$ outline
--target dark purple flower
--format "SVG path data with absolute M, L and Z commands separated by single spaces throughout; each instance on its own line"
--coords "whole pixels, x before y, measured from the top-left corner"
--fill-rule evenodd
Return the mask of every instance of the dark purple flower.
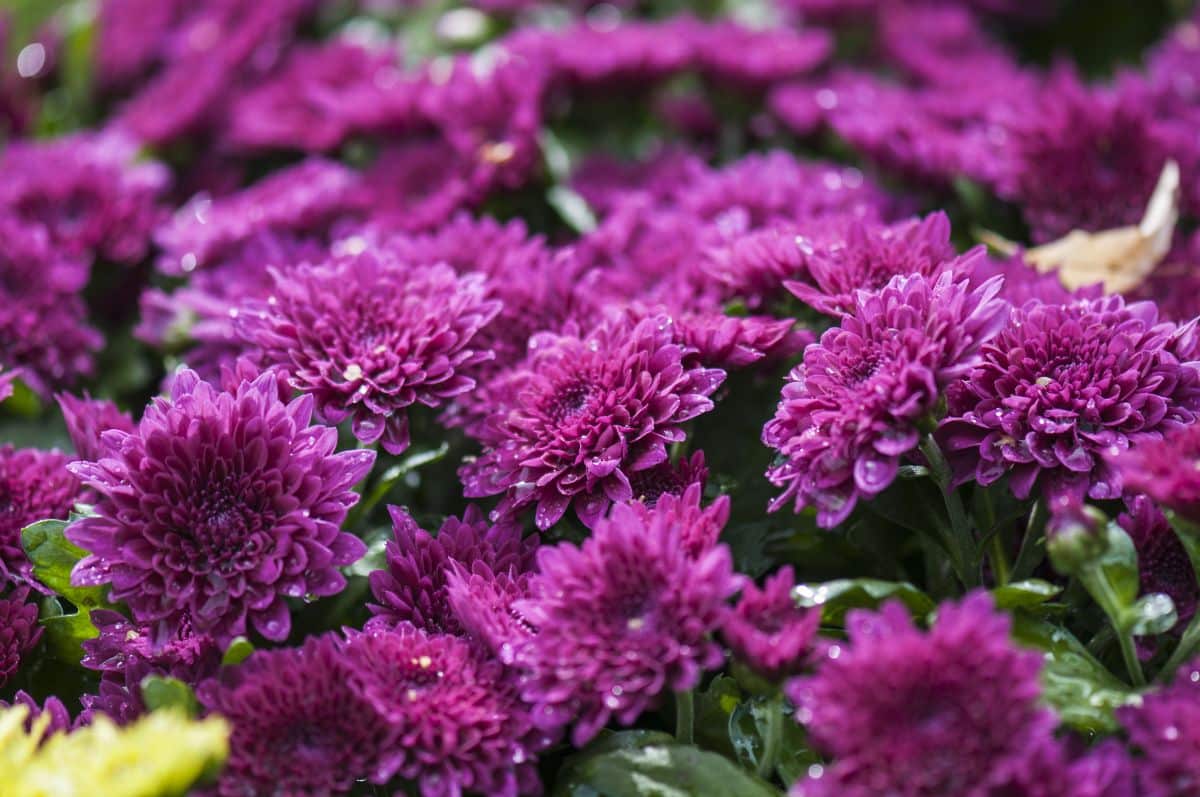
M 217 789 L 221 797 L 246 797 L 265 794 L 294 795 L 336 795 L 348 793 L 358 780 L 386 783 L 407 751 L 397 745 L 394 731 L 364 692 L 361 677 L 336 635 L 310 636 L 301 647 L 255 652 L 239 666 L 224 669 L 218 678 L 207 681 L 196 690 L 199 701 L 209 711 L 221 715 L 232 724 L 231 755 L 223 771 Z
M 1200 459 L 1200 427 L 1190 424 L 1185 427 L 1174 429 L 1157 439 L 1148 439 L 1118 453 L 1109 459 L 1109 464 L 1117 470 L 1122 483 L 1128 490 L 1145 493 L 1160 505 L 1168 507 L 1195 522 L 1200 522 L 1200 471 L 1196 464 Z
M 25 729 L 27 733 L 42 716 L 49 716 L 45 729 L 45 738 L 57 733 L 64 733 L 69 731 L 77 724 L 85 724 L 80 721 L 73 720 L 70 712 L 64 703 L 56 696 L 47 696 L 40 706 L 35 698 L 24 690 L 18 690 L 10 703 L 0 699 L 0 709 L 18 705 L 25 706 L 29 712 L 25 722 Z
M 920 275 L 932 280 L 945 271 L 952 273 L 956 280 L 968 276 L 985 253 L 981 247 L 959 257 L 950 240 L 950 221 L 944 213 L 937 212 L 921 220 L 913 219 L 888 226 L 861 222 L 847 226 L 844 238 L 828 245 L 820 247 L 807 259 L 805 279 L 784 283 L 788 290 L 802 301 L 825 314 L 837 316 L 854 310 L 858 291 L 879 291 L 895 276 Z
M 727 548 L 718 544 L 693 558 L 684 546 L 686 528 L 665 498 L 652 511 L 638 511 L 637 505 L 618 505 L 595 525 L 592 536 L 578 548 L 572 545 L 544 546 L 538 552 L 539 572 L 531 578 L 529 597 L 512 605 L 538 632 L 519 641 L 515 662 L 522 671 L 521 698 L 534 705 L 533 718 L 537 726 L 553 730 L 573 723 L 572 744 L 583 747 L 612 717 L 628 726 L 664 692 L 694 688 L 704 670 L 720 665 L 723 657 L 712 637 L 727 612 L 725 602 L 739 587 Z
M 71 579 L 82 585 L 111 584 L 111 600 L 126 602 L 138 622 L 156 624 L 155 634 L 172 634 L 188 621 L 196 634 L 210 635 L 222 644 L 247 631 L 248 623 L 273 642 L 286 638 L 292 625 L 286 598 L 337 594 L 347 583 L 338 568 L 355 562 L 366 550 L 361 540 L 338 529 L 348 510 L 359 498 L 350 488 L 366 475 L 374 461 L 374 452 L 360 450 L 335 454 L 336 429 L 309 425 L 313 400 L 304 396 L 286 405 L 279 399 L 275 376 L 269 373 L 240 385 L 235 393 L 221 392 L 186 369 L 175 377 L 168 397 L 153 401 L 133 434 L 111 429 L 102 436 L 106 455 L 98 461 L 73 463 L 71 470 L 101 494 L 95 514 L 68 527 L 67 538 L 91 553 L 75 566 Z
M 205 194 L 195 196 L 175 213 L 172 219 L 155 233 L 155 241 L 165 251 L 158 261 L 159 269 L 170 275 L 185 275 L 200 267 L 206 267 L 223 259 L 236 257 L 238 248 L 261 233 L 290 234 L 314 234 L 353 211 L 359 201 L 354 192 L 361 187 L 358 176 L 344 166 L 327 160 L 314 158 L 276 172 L 240 192 L 215 199 Z
M 681 496 L 692 484 L 699 484 L 702 491 L 709 472 L 705 464 L 705 457 L 703 451 L 697 451 L 689 458 L 680 459 L 678 463 L 665 462 L 652 468 L 636 472 L 630 478 L 633 500 L 640 502 L 648 507 L 654 507 L 660 498 L 666 495 Z
M 703 484 L 699 482 L 692 482 L 676 493 L 661 493 L 656 501 L 648 502 L 636 499 L 627 504 L 645 525 L 662 525 L 675 526 L 680 529 L 680 543 L 686 555 L 699 559 L 716 546 L 721 533 L 729 519 L 731 507 L 730 496 L 722 495 L 706 506 L 702 506 Z
M 519 370 L 521 385 L 502 398 L 489 421 L 483 454 L 460 469 L 467 497 L 505 494 L 496 511 L 507 515 L 536 503 L 536 525 L 543 530 L 555 524 L 572 504 L 584 525 L 593 526 L 609 504 L 633 498 L 629 475 L 667 461 L 667 444 L 684 440 L 683 423 L 713 408 L 710 396 L 724 379 L 724 371 L 684 365 L 690 351 L 673 342 L 670 318 L 659 315 L 635 323 L 622 319 L 605 322 L 588 334 L 539 335 L 530 342 L 530 355 Z
M 20 668 L 23 659 L 37 644 L 42 634 L 42 629 L 38 622 L 39 611 L 36 603 L 29 601 L 30 588 L 25 586 L 4 587 L 4 579 L 0 574 L 0 686 L 4 685 Z
M 85 322 L 86 310 L 81 293 L 89 278 L 89 268 L 83 260 L 65 258 L 52 243 L 44 229 L 0 212 L 0 365 L 20 370 L 22 380 L 36 392 L 48 397 L 55 387 L 67 385 L 94 371 L 93 353 L 102 345 L 102 337 Z
M 744 587 L 736 608 L 727 616 L 721 630 L 722 636 L 734 655 L 760 675 L 774 682 L 796 674 L 810 653 L 820 623 L 821 611 L 799 608 L 792 597 L 792 590 L 795 585 L 794 571 L 789 565 L 767 579 L 761 590 L 751 582 Z
M 1190 797 L 1200 789 L 1200 662 L 1193 662 L 1180 668 L 1173 683 L 1167 688 L 1143 696 L 1139 705 L 1118 709 L 1117 716 L 1125 730 L 1132 745 L 1141 755 L 1136 761 L 1140 797 Z
M 56 399 L 62 413 L 67 429 L 79 459 L 97 460 L 102 456 L 103 448 L 100 436 L 109 429 L 117 429 L 124 432 L 133 432 L 134 424 L 130 416 L 121 410 L 111 401 L 100 399 L 93 399 L 85 392 L 82 398 L 65 393 L 57 394 Z
M 468 567 L 450 560 L 445 578 L 445 599 L 464 635 L 506 665 L 513 665 L 518 648 L 537 631 L 515 608 L 516 603 L 528 597 L 532 572 L 524 572 L 512 567 L 505 570 L 494 569 L 480 562 Z
M 446 635 L 425 633 L 407 625 L 390 632 L 350 633 L 344 654 L 354 669 L 363 696 L 388 724 L 393 735 L 388 751 L 390 767 L 402 778 L 415 784 L 423 797 L 448 797 L 466 792 L 509 797 L 542 792 L 535 758 L 553 739 L 535 728 L 498 660 L 482 660 L 464 640 Z
M 938 432 L 959 480 L 971 478 L 986 486 L 1009 472 L 1011 488 L 1019 498 L 1029 497 L 1036 481 L 1047 496 L 1070 492 L 1100 500 L 1120 497 L 1121 477 L 1106 458 L 1136 443 L 1160 437 L 1163 432 L 1193 422 L 1200 407 L 1200 382 L 1194 357 L 1181 351 L 1178 341 L 1191 330 L 1160 322 L 1152 302 L 1126 304 L 1118 295 L 1060 305 L 1031 303 L 1015 311 L 1009 326 L 983 349 L 982 361 L 959 390 L 950 393 L 949 415 Z
M 169 54 L 169 38 L 181 25 L 189 7 L 196 7 L 185 0 L 107 0 L 99 6 L 96 27 L 96 65 L 98 76 L 107 86 L 124 86 L 142 77 L 165 56 Z
M 917 447 L 920 436 L 919 423 L 930 419 L 945 388 L 968 372 L 979 361 L 979 349 L 1003 327 L 1009 312 L 1008 304 L 995 298 L 1001 286 L 997 279 L 972 290 L 947 270 L 932 281 L 920 275 L 895 276 L 880 293 L 859 292 L 853 312 L 806 350 L 804 362 L 792 370 L 774 419 L 763 428 L 763 441 L 781 454 L 781 460 L 766 473 L 771 482 L 785 491 L 770 504 L 773 510 L 792 502 L 797 512 L 810 504 L 816 508 L 819 525 L 833 527 L 849 516 L 860 497 L 873 497 L 893 482 L 902 457 Z
M 1026 753 L 1006 766 L 1006 771 L 982 789 L 968 794 L 983 797 L 1095 797 L 1140 797 L 1136 789 L 1134 765 L 1124 746 L 1115 739 L 1110 739 L 1081 754 L 1073 751 L 1069 740 L 1045 738 L 1030 746 Z
M 367 604 L 373 615 L 366 625 L 367 630 L 386 629 L 405 623 L 431 633 L 460 633 L 459 622 L 447 604 L 446 585 L 452 563 L 459 563 L 469 572 L 479 563 L 496 572 L 524 572 L 531 569 L 537 544 L 536 536 L 523 540 L 520 527 L 509 522 L 491 526 L 477 507 L 471 505 L 461 519 L 448 517 L 435 536 L 419 528 L 410 514 L 398 507 L 389 507 L 395 536 L 386 546 L 386 568 L 372 572 L 369 577 L 372 593 L 378 604 Z
M 1055 725 L 1054 715 L 1037 707 L 1041 654 L 1018 650 L 1010 640 L 1010 618 L 994 611 L 990 596 L 977 591 L 958 603 L 945 603 L 939 608 L 937 621 L 927 634 L 919 631 L 900 602 L 888 602 L 880 612 L 852 611 L 847 619 L 848 643 L 831 643 L 816 676 L 794 681 L 787 690 L 816 747 L 834 758 L 833 764 L 803 781 L 797 793 L 810 797 L 898 794 L 907 797 L 980 797 L 1024 759 L 1030 747 L 1048 742 Z
M 88 495 L 77 478 L 69 472 L 67 466 L 71 458 L 55 450 L 47 451 L 3 445 L 0 449 L 0 585 L 6 576 L 32 579 L 31 566 L 21 544 L 21 530 L 36 521 L 48 519 L 66 519 L 74 505 Z
M 98 255 L 117 262 L 134 263 L 145 257 L 152 230 L 164 215 L 156 200 L 169 183 L 169 172 L 160 163 L 137 161 L 138 143 L 114 133 L 76 135 L 44 141 L 21 141 L 10 143 L 0 158 L 0 170 L 6 177 L 0 185 L 0 213 L 12 214 L 24 224 L 43 226 L 57 250 L 71 257 Z
M 1126 500 L 1127 511 L 1118 516 L 1117 522 L 1131 537 L 1137 550 L 1140 587 L 1143 594 L 1162 593 L 1171 597 L 1179 619 L 1175 630 L 1181 630 L 1194 616 L 1200 594 L 1195 571 L 1183 545 L 1162 513 L 1147 496 L 1140 495 Z
M 812 71 L 827 60 L 833 49 L 833 39 L 826 31 L 812 27 L 799 31 L 783 27 L 755 29 L 726 20 L 710 23 L 690 22 L 684 18 L 675 24 L 682 25 L 695 50 L 696 67 L 703 73 L 719 81 L 750 89 L 759 88 Z
M 332 424 L 351 416 L 353 434 L 365 444 L 382 440 L 383 449 L 397 455 L 409 446 L 407 407 L 417 402 L 435 407 L 474 388 L 475 380 L 462 372 L 493 357 L 474 340 L 476 333 L 497 315 L 501 304 L 487 298 L 487 287 L 481 274 L 459 276 L 446 265 L 403 264 L 387 254 L 369 248 L 359 254 L 342 256 L 316 266 L 303 265 L 289 272 L 273 272 L 275 287 L 266 301 L 253 302 L 237 314 L 237 332 L 257 349 L 261 362 L 286 370 L 291 387 L 314 397 L 318 416 Z
M 405 78 L 396 61 L 395 52 L 383 47 L 375 48 L 346 39 L 334 39 L 314 47 L 296 47 L 273 76 L 241 93 L 231 104 L 228 127 L 225 134 L 231 147 L 238 150 L 291 149 L 313 152 L 329 151 L 353 134 L 368 134 L 412 118 L 416 82 Z

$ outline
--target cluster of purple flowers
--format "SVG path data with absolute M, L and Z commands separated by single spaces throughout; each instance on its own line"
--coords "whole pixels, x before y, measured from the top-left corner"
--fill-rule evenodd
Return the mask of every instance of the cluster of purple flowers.
M 486 0 L 452 5 L 393 0 L 100 0 L 93 19 L 53 15 L 15 66 L 0 65 L 0 355 L 0 707 L 19 702 L 64 734 L 102 714 L 122 725 L 158 708 L 167 689 L 193 712 L 224 716 L 231 730 L 229 759 L 199 794 L 248 795 L 603 793 L 615 777 L 664 793 L 710 794 L 739 779 L 795 797 L 1194 797 L 1200 793 L 1200 306 L 1195 289 L 1200 261 L 1200 17 L 1181 21 L 1133 67 L 1097 81 L 1066 60 L 1035 67 L 996 32 L 1052 29 L 1056 13 L 1009 0 L 774 0 L 731 14 L 658 13 L 658 4 Z M 1100 266 L 1152 272 L 1123 294 L 1059 278 L 1079 262 L 973 246 L 975 227 L 992 225 L 1021 244 L 1131 241 Z M 1163 214 L 1179 231 L 1136 227 L 1170 163 L 1183 175 Z M 71 81 L 74 36 L 94 42 L 89 87 Z M 668 769 L 688 754 L 704 774 Z

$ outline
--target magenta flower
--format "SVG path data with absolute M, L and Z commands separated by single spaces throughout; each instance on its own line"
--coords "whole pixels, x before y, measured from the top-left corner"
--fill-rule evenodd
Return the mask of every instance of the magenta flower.
M 775 682 L 796 674 L 810 654 L 820 622 L 821 610 L 799 609 L 791 595 L 795 584 L 794 571 L 789 565 L 766 580 L 761 590 L 751 582 L 747 584 L 734 611 L 728 615 L 722 627 L 722 636 L 737 658 L 766 679 Z
M 5 371 L 2 365 L 0 365 L 0 403 L 11 396 L 13 389 L 12 384 L 16 374 L 12 371 Z
M 508 797 L 541 793 L 535 755 L 554 740 L 534 727 L 499 661 L 481 659 L 464 640 L 452 636 L 426 633 L 403 625 L 394 632 L 350 633 L 343 653 L 354 670 L 363 697 L 387 723 L 393 737 L 388 749 L 389 769 L 416 785 L 422 797 L 475 793 Z
M 820 774 L 803 781 L 799 794 L 859 797 L 892 793 L 913 797 L 984 797 L 1014 764 L 1020 764 L 1030 747 L 1049 741 L 1055 725 L 1054 715 L 1037 707 L 1041 654 L 1018 650 L 1010 640 L 1010 620 L 994 611 L 990 597 L 977 591 L 960 602 L 941 605 L 935 625 L 927 634 L 919 631 L 900 602 L 889 602 L 880 612 L 852 611 L 848 617 L 848 644 L 832 643 L 816 676 L 795 681 L 788 687 L 800 722 L 807 726 L 812 741 L 835 761 Z
M 529 589 L 532 573 L 511 567 L 505 570 L 494 569 L 480 562 L 468 567 L 456 561 L 450 561 L 445 578 L 445 599 L 463 635 L 506 665 L 513 665 L 517 651 L 537 630 L 515 609 L 517 602 L 529 597 Z
M 633 498 L 630 475 L 667 461 L 667 445 L 684 439 L 683 423 L 713 408 L 710 396 L 724 379 L 724 371 L 684 365 L 689 351 L 673 342 L 670 318 L 654 317 L 635 323 L 620 319 L 603 323 L 586 336 L 571 334 L 537 336 L 519 373 L 522 386 L 502 397 L 490 420 L 482 456 L 460 469 L 467 497 L 505 494 L 496 511 L 507 515 L 536 503 L 535 522 L 543 531 L 556 523 L 572 503 L 581 522 L 593 527 L 609 504 Z
M 763 442 L 778 451 L 782 460 L 766 473 L 770 481 L 785 491 L 770 504 L 773 511 L 792 501 L 796 510 L 815 505 L 819 525 L 831 528 L 846 519 L 861 497 L 873 497 L 893 482 L 902 457 L 917 447 L 920 436 L 919 423 L 931 419 L 943 391 L 978 362 L 980 347 L 997 334 L 1007 320 L 1009 305 L 995 298 L 1001 284 L 995 279 L 971 290 L 948 270 L 932 281 L 920 275 L 896 276 L 878 293 L 859 292 L 853 312 L 806 350 L 804 362 L 792 370 L 774 419 L 763 428 Z
M 78 458 L 95 461 L 101 458 L 103 450 L 101 435 L 109 429 L 115 429 L 125 432 L 133 432 L 134 423 L 128 414 L 123 412 L 111 401 L 99 399 L 93 399 L 85 392 L 82 398 L 65 393 L 58 394 L 56 398 Z
M 677 463 L 665 462 L 655 467 L 637 472 L 631 476 L 630 481 L 633 499 L 649 507 L 654 507 L 660 498 L 666 495 L 681 496 L 692 484 L 698 484 L 702 492 L 709 472 L 705 464 L 704 451 L 696 451 L 690 458 L 682 459 Z
M 39 610 L 36 603 L 29 601 L 30 588 L 23 586 L 5 588 L 3 576 L 0 574 L 0 686 L 4 685 L 19 669 L 23 659 L 38 643 L 43 630 L 38 623 Z
M 1011 324 L 983 350 L 982 361 L 959 390 L 950 393 L 949 414 L 938 433 L 960 480 L 971 478 L 987 486 L 1008 472 L 1013 493 L 1022 498 L 1030 496 L 1036 482 L 1047 496 L 1070 492 L 1103 500 L 1121 495 L 1121 476 L 1106 457 L 1194 420 L 1200 407 L 1199 364 L 1178 343 L 1190 330 L 1159 322 L 1155 306 L 1147 301 L 1127 305 L 1118 295 L 1060 305 L 1032 303 L 1014 312 Z
M 729 519 L 731 508 L 730 496 L 722 495 L 706 506 L 702 505 L 703 483 L 693 482 L 684 487 L 679 493 L 662 493 L 654 503 L 634 499 L 628 506 L 645 524 L 656 527 L 661 525 L 679 527 L 680 545 L 688 556 L 698 559 L 717 546 L 720 535 Z
M 1200 427 L 1190 424 L 1170 431 L 1160 438 L 1145 440 L 1110 457 L 1107 462 L 1118 471 L 1120 481 L 1126 489 L 1147 494 L 1158 504 L 1167 507 L 1196 522 L 1200 522 L 1200 472 L 1194 464 L 1200 459 Z
M 99 255 L 116 262 L 135 263 L 145 257 L 151 233 L 165 213 L 156 203 L 169 181 L 169 171 L 159 163 L 137 161 L 138 143 L 115 133 L 74 135 L 45 141 L 9 143 L 0 160 L 0 171 L 6 176 L 0 187 L 0 214 L 10 214 L 26 225 L 42 225 L 58 251 L 72 258 Z
M 98 461 L 73 463 L 71 470 L 101 494 L 94 514 L 69 526 L 67 538 L 90 552 L 75 568 L 71 579 L 81 585 L 111 584 L 111 600 L 126 602 L 138 622 L 156 624 L 156 633 L 171 634 L 188 621 L 196 634 L 211 635 L 222 645 L 252 627 L 268 639 L 281 642 L 290 633 L 291 619 L 285 598 L 337 594 L 347 583 L 338 568 L 353 563 L 366 552 L 363 542 L 338 528 L 358 496 L 349 489 L 366 475 L 374 461 L 374 452 L 360 450 L 335 454 L 336 429 L 309 425 L 313 400 L 304 396 L 286 405 L 279 399 L 275 377 L 269 373 L 239 386 L 235 393 L 221 392 L 186 369 L 175 377 L 168 397 L 153 401 L 133 434 L 112 429 L 102 436 L 106 455 Z
M 937 212 L 921 220 L 913 219 L 888 226 L 862 222 L 847 225 L 844 237 L 832 244 L 820 247 L 807 259 L 806 278 L 784 283 L 788 290 L 802 301 L 825 314 L 836 316 L 853 311 L 858 290 L 874 292 L 882 289 L 892 277 L 918 274 L 932 281 L 942 272 L 949 271 L 957 280 L 970 275 L 975 265 L 985 254 L 982 246 L 960 257 L 950 240 L 950 221 L 944 213 Z
M 87 497 L 87 492 L 67 467 L 71 458 L 55 450 L 47 451 L 3 445 L 0 449 L 0 584 L 8 577 L 32 581 L 31 566 L 21 544 L 21 530 L 36 521 L 48 519 L 66 519 L 74 505 Z
M 314 397 L 318 414 L 324 421 L 335 424 L 351 416 L 353 434 L 365 444 L 380 441 L 388 453 L 400 453 L 410 444 L 406 408 L 417 402 L 435 407 L 474 388 L 476 381 L 462 372 L 493 357 L 475 342 L 475 334 L 497 315 L 501 304 L 486 297 L 487 288 L 482 275 L 459 276 L 446 265 L 406 265 L 371 248 L 356 255 L 344 255 L 316 266 L 301 266 L 289 272 L 274 272 L 275 290 L 266 301 L 253 302 L 237 314 L 237 332 L 258 349 L 261 362 L 285 369 L 292 387 Z
M 239 666 L 224 669 L 219 677 L 202 683 L 196 694 L 204 708 L 227 719 L 232 726 L 230 755 L 216 788 L 221 797 L 267 794 L 339 795 L 348 793 L 359 779 L 384 784 L 396 770 L 397 760 L 407 752 L 398 746 L 394 730 L 364 693 L 360 675 L 337 636 L 330 634 L 308 638 L 301 647 L 255 652 Z
M 531 569 L 538 540 L 534 536 L 522 541 L 521 527 L 510 523 L 490 525 L 476 506 L 470 506 L 460 520 L 454 517 L 447 518 L 435 536 L 419 528 L 410 514 L 398 507 L 389 507 L 395 536 L 386 546 L 386 568 L 372 572 L 369 581 L 376 604 L 367 604 L 373 615 L 366 625 L 366 630 L 389 629 L 405 623 L 430 633 L 460 633 L 460 624 L 447 603 L 447 582 L 453 562 L 460 564 L 469 572 L 481 564 L 496 572 L 525 572 Z
M 1172 598 L 1179 619 L 1175 629 L 1181 630 L 1194 616 L 1200 596 L 1196 573 L 1183 545 L 1162 513 L 1148 496 L 1139 495 L 1126 500 L 1127 511 L 1117 517 L 1118 524 L 1129 534 L 1137 550 L 1140 587 L 1142 594 L 1163 593 Z
M 1180 668 L 1173 683 L 1165 689 L 1145 695 L 1139 705 L 1117 709 L 1117 717 L 1127 733 L 1130 742 L 1141 754 L 1137 762 L 1140 797 L 1187 797 L 1200 789 L 1200 662 L 1193 662 Z
M 727 610 L 724 602 L 739 588 L 739 579 L 732 571 L 729 549 L 718 545 L 693 558 L 683 545 L 686 526 L 662 499 L 653 511 L 638 511 L 634 505 L 618 505 L 595 525 L 592 536 L 578 548 L 569 544 L 542 547 L 538 553 L 539 572 L 530 580 L 530 596 L 512 606 L 538 633 L 519 641 L 515 664 L 522 670 L 521 697 L 533 705 L 533 720 L 541 728 L 556 729 L 573 723 L 572 744 L 583 747 L 613 717 L 628 726 L 666 691 L 690 689 L 697 684 L 704 670 L 720 665 L 723 655 L 711 636 L 721 624 Z

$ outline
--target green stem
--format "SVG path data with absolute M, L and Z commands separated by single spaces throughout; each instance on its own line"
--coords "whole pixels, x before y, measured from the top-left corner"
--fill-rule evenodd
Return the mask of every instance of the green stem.
M 980 579 L 977 565 L 978 559 L 975 542 L 960 495 L 951 487 L 952 475 L 948 462 L 931 434 L 925 434 L 920 444 L 920 449 L 928 462 L 931 476 L 942 492 L 950 523 L 949 551 L 956 574 L 964 586 L 969 589 L 980 585 Z
M 1031 577 L 1044 555 L 1044 547 L 1040 545 L 1044 532 L 1045 525 L 1048 519 L 1048 510 L 1044 501 L 1038 499 L 1033 506 L 1027 526 L 1011 576 L 1013 580 L 1021 581 Z
M 1146 680 L 1136 653 L 1135 647 L 1131 635 L 1124 633 L 1118 633 L 1117 637 L 1126 668 L 1131 678 L 1131 682 L 1134 687 L 1140 688 L 1146 686 Z
M 757 771 L 758 775 L 764 779 L 769 780 L 776 767 L 783 741 L 783 718 L 782 697 L 776 696 L 770 699 L 767 708 L 767 723 L 763 754 L 758 764 Z
M 997 586 L 1006 586 L 1010 581 L 1010 569 L 1001 533 L 997 532 L 992 535 L 990 542 L 990 559 Z
M 1146 681 L 1128 625 L 1121 616 L 1122 610 L 1121 602 L 1113 591 L 1108 580 L 1095 564 L 1084 568 L 1078 575 L 1080 580 L 1108 616 L 1120 648 L 1126 669 L 1132 685 L 1137 688 L 1145 686 Z
M 675 692 L 676 716 L 675 735 L 679 742 L 685 744 L 692 744 L 694 740 L 694 696 L 691 690 Z

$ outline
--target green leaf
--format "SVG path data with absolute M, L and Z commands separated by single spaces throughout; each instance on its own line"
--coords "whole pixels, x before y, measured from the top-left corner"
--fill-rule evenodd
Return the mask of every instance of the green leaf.
M 239 636 L 234 638 L 225 651 L 222 660 L 222 665 L 227 666 L 233 666 L 239 664 L 249 657 L 255 650 L 253 645 L 245 636 Z
M 77 666 L 83 656 L 82 641 L 99 637 L 99 632 L 91 621 L 89 613 L 77 611 L 65 614 L 62 605 L 56 598 L 50 598 L 43 602 L 39 621 L 44 630 L 43 638 L 50 654 L 60 661 Z
M 594 231 L 599 224 L 594 212 L 584 198 L 576 191 L 564 185 L 554 185 L 547 190 L 546 198 L 548 203 L 575 232 L 582 235 Z
M 67 526 L 78 517 L 73 517 L 71 521 L 55 520 L 45 520 L 34 523 L 22 530 L 21 536 L 22 546 L 32 564 L 34 576 L 42 583 L 72 603 L 84 612 L 98 608 L 114 608 L 106 599 L 106 589 L 102 587 L 76 587 L 71 584 L 71 572 L 77 562 L 88 553 L 67 540 L 64 533 Z
M 1036 607 L 1049 601 L 1062 592 L 1062 587 L 1040 579 L 1030 579 L 1013 583 L 992 590 L 992 595 L 998 609 L 1007 610 Z
M 1068 631 L 1018 611 L 1014 615 L 1013 636 L 1020 645 L 1041 650 L 1045 655 L 1041 677 L 1043 689 L 1042 700 L 1057 712 L 1062 722 L 1084 733 L 1110 733 L 1118 728 L 1113 714 L 1114 710 L 1136 699 L 1136 695 L 1100 663 L 1073 634 Z
M 734 747 L 737 760 L 746 770 L 756 770 L 765 746 L 764 740 L 767 734 L 769 703 L 773 698 L 757 698 L 740 704 L 729 720 L 729 735 Z M 818 763 L 820 759 L 809 747 L 804 730 L 792 717 L 785 714 L 783 718 L 783 741 L 775 770 L 784 783 L 790 784 L 805 774 L 812 765 Z
M 697 742 L 701 747 L 731 757 L 736 755 L 728 730 L 731 716 L 743 699 L 743 694 L 736 680 L 726 675 L 717 675 L 705 690 L 697 693 L 695 709 L 695 730 Z
M 565 766 L 552 793 L 557 797 L 731 797 L 780 797 L 780 792 L 762 780 L 746 772 L 724 757 L 693 746 L 663 743 L 629 747 L 589 757 L 584 760 Z
M 1115 522 L 1109 522 L 1105 527 L 1107 549 L 1097 564 L 1107 580 L 1122 608 L 1131 606 L 1137 598 L 1140 587 L 1137 553 L 1133 541 L 1125 530 Z
M 177 678 L 154 675 L 147 675 L 140 683 L 141 697 L 148 709 L 152 711 L 164 708 L 181 708 L 187 716 L 196 717 L 200 708 L 194 693 L 190 686 Z
M 909 582 L 895 582 L 864 578 L 860 579 L 841 579 L 818 584 L 802 584 L 795 587 L 792 594 L 798 606 L 807 608 L 820 606 L 822 610 L 822 622 L 831 625 L 842 625 L 847 610 L 859 608 L 875 608 L 889 599 L 899 599 L 915 617 L 922 618 L 933 612 L 936 606 L 931 598 Z

